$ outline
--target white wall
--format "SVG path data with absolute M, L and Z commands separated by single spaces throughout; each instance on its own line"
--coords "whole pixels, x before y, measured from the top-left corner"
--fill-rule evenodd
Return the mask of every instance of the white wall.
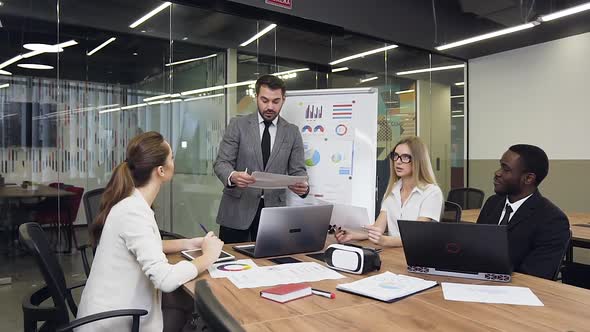
M 501 155 L 511 144 L 526 143 L 537 145 L 543 148 L 551 159 L 590 159 L 590 75 L 590 32 L 554 41 L 479 58 L 469 61 L 469 159 L 499 159 Z

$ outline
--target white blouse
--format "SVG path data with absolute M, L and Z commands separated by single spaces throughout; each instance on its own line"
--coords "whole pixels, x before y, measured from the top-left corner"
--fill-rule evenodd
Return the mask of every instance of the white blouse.
M 439 221 L 442 212 L 444 201 L 442 191 L 437 185 L 431 184 L 422 189 L 417 186 L 413 189 L 409 196 L 402 206 L 401 197 L 402 180 L 400 179 L 395 184 L 391 193 L 383 200 L 381 211 L 386 211 L 387 219 L 388 232 L 390 236 L 400 236 L 398 224 L 397 220 L 416 220 L 420 217 L 424 217 L 429 218 L 435 221 Z
M 77 314 L 77 318 L 109 310 L 124 309 L 145 309 L 149 313 L 141 318 L 140 327 L 141 331 L 152 331 L 162 332 L 163 322 L 161 304 L 161 291 L 171 292 L 190 280 L 194 279 L 199 274 L 195 265 L 187 261 L 182 261 L 176 264 L 170 264 L 163 252 L 162 241 L 153 211 L 139 191 L 135 189 L 132 195 L 122 200 L 113 207 L 107 217 L 92 265 L 91 272 L 83 291 Z M 107 319 L 85 325 L 75 331 L 129 331 L 132 321 L 130 317 Z

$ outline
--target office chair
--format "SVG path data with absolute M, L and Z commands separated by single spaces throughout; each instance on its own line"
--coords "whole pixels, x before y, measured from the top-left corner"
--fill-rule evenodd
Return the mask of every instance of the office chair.
M 67 249 L 59 252 L 70 253 L 72 248 L 72 240 L 76 247 L 79 247 L 76 235 L 73 226 L 76 219 L 84 191 L 84 188 L 62 183 L 52 183 L 48 186 L 73 193 L 73 195 L 61 197 L 58 205 L 58 198 L 49 198 L 40 203 L 35 207 L 34 220 L 40 224 L 50 225 L 57 232 L 61 232 L 62 226 L 65 231 L 67 241 Z M 57 238 L 55 244 L 57 250 Z
M 100 212 L 100 205 L 104 188 L 98 188 L 86 192 L 83 197 L 84 209 L 90 237 L 90 226 Z M 88 250 L 92 249 L 93 256 L 96 249 L 89 244 L 85 244 L 78 247 L 82 258 L 84 270 L 87 277 L 89 276 L 91 267 L 88 255 Z M 160 230 L 160 234 L 163 239 L 180 239 L 185 238 L 184 236 L 162 230 Z
M 40 331 L 71 331 L 75 328 L 92 322 L 109 318 L 127 316 L 132 316 L 132 331 L 139 331 L 139 317 L 147 314 L 147 310 L 131 309 L 109 311 L 87 316 L 70 322 L 70 312 L 75 318 L 78 309 L 71 293 L 72 289 L 84 286 L 85 282 L 80 283 L 68 288 L 65 279 L 64 274 L 55 254 L 50 248 L 49 244 L 42 228 L 38 223 L 31 222 L 20 225 L 19 229 L 20 241 L 33 255 L 43 275 L 46 285 L 40 289 L 33 292 L 24 298 L 22 305 L 24 325 L 24 332 L 30 332 L 37 331 L 37 322 L 44 322 Z M 42 303 L 51 298 L 53 302 L 53 307 Z
M 572 262 L 569 261 L 567 257 L 573 235 L 571 229 L 569 231 L 569 236 L 562 250 L 561 259 L 554 273 L 552 280 L 556 281 L 562 279 L 562 283 L 567 283 L 563 279 L 564 274 L 566 274 L 565 270 L 566 271 Z M 570 268 L 570 273 L 568 276 L 571 280 L 575 278 L 573 275 L 573 270 L 574 268 Z M 561 272 L 561 277 L 560 275 Z M 590 286 L 590 281 L 589 284 Z
M 587 289 L 590 289 L 590 265 L 580 263 L 570 262 L 566 262 L 564 266 L 561 270 L 561 279 L 562 283 L 571 285 Z
M 235 332 L 245 331 L 236 319 L 230 315 L 212 292 L 207 280 L 202 279 L 196 281 L 195 288 L 195 305 L 196 315 L 198 316 L 197 327 L 197 331 Z
M 447 201 L 449 201 L 458 204 L 463 210 L 472 209 L 479 209 L 482 207 L 485 194 L 482 190 L 474 188 L 456 188 L 450 190 L 448 194 Z
M 452 202 L 446 201 L 445 202 L 444 207 L 445 207 L 441 218 L 441 222 L 459 222 L 461 218 L 462 213 L 462 209 L 461 208 L 458 204 Z

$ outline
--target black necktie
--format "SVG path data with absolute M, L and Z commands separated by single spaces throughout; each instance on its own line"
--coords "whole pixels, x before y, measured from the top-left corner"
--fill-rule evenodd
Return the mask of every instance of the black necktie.
M 272 123 L 273 122 L 264 121 L 265 128 L 263 132 L 261 143 L 263 162 L 264 169 L 266 169 L 267 162 L 270 156 L 271 150 L 271 139 L 269 131 L 269 128 Z
M 510 205 L 507 203 L 505 207 L 505 213 L 499 225 L 507 225 L 509 221 L 510 216 L 513 211 Z

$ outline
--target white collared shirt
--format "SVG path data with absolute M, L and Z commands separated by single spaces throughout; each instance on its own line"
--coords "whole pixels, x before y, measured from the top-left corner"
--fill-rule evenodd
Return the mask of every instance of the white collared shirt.
M 392 192 L 383 200 L 381 211 L 385 211 L 387 215 L 388 232 L 390 236 L 399 236 L 398 220 L 416 220 L 420 217 L 430 218 L 435 221 L 439 221 L 442 211 L 444 201 L 441 189 L 436 185 L 432 184 L 428 184 L 425 188 L 421 189 L 416 186 L 412 191 L 402 207 L 401 194 L 402 182 L 401 178 L 394 186 Z
M 278 115 L 272 122 L 270 126 L 269 127 L 269 132 L 271 140 L 270 141 L 270 150 L 272 151 L 275 140 L 277 129 L 277 124 L 279 117 Z M 259 112 L 257 112 L 259 124 L 259 132 L 261 141 L 262 143 L 262 137 L 265 129 L 264 118 L 261 116 Z
M 277 129 L 277 124 L 279 117 L 278 115 L 272 122 L 270 126 L 269 125 L 270 143 L 270 151 L 272 151 L 275 140 Z M 265 128 L 264 120 L 262 116 L 261 117 L 260 112 L 257 111 L 259 126 L 260 141 L 262 142 L 262 138 Z M 232 171 L 228 177 L 227 181 L 228 185 L 229 186 L 233 186 L 232 182 L 231 181 L 231 176 L 237 171 Z
M 509 217 L 509 221 L 510 221 L 517 211 L 522 205 L 526 200 L 532 196 L 532 194 L 531 194 L 513 203 L 510 203 L 508 197 L 506 197 L 506 201 L 503 208 L 498 224 L 500 224 L 505 214 L 506 210 L 506 204 L 510 205 L 511 209 L 512 207 L 512 212 Z

